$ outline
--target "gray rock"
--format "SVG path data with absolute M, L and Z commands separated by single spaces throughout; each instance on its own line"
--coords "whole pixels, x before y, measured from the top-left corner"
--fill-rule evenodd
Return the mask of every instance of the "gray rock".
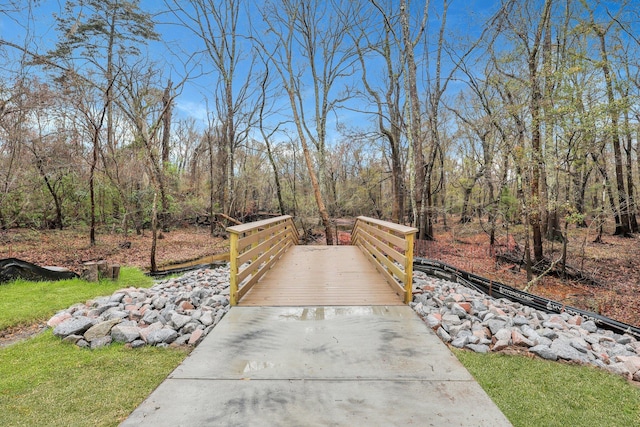
M 61 337 L 65 337 L 69 335 L 80 335 L 90 328 L 94 324 L 94 320 L 84 316 L 80 316 L 82 317 L 72 318 L 67 320 L 61 323 L 54 328 L 53 333 L 56 336 Z
M 462 321 L 459 316 L 458 316 L 454 314 L 444 314 L 442 317 L 442 323 L 445 323 L 449 325 L 458 325 L 462 323 Z
M 467 344 L 466 347 L 467 348 L 477 353 L 488 353 L 490 350 L 489 346 L 484 344 Z
M 427 305 L 430 298 L 428 295 L 424 294 L 414 295 L 414 301 L 418 303 L 421 303 L 426 306 Z
M 228 311 L 228 307 L 224 307 L 226 308 L 220 309 L 217 311 L 215 316 L 213 326 L 217 325 L 222 318 L 226 313 Z
M 187 344 L 191 337 L 191 334 L 183 334 L 185 335 L 180 335 L 174 342 L 173 340 L 173 344 L 178 346 L 182 346 Z
M 469 344 L 469 336 L 464 336 L 460 337 L 457 337 L 451 341 L 451 345 L 457 348 L 462 348 Z
M 507 322 L 493 318 L 486 322 L 485 322 L 487 327 L 488 327 L 493 335 L 495 335 L 499 330 L 504 328 L 506 325 L 506 323 Z
M 536 345 L 542 345 L 549 346 L 551 345 L 553 341 L 551 339 L 541 336 L 539 336 L 533 340 Z
M 190 334 L 200 326 L 200 322 L 191 321 L 185 325 L 180 329 L 180 333 L 183 334 Z
M 118 319 L 120 320 L 129 317 L 129 312 L 122 310 L 116 310 L 118 309 L 110 311 L 108 309 L 103 316 L 106 320 L 114 319 Z
M 446 342 L 450 342 L 451 340 L 451 336 L 441 327 L 440 326 L 436 332 L 437 336 L 443 341 Z
M 440 326 L 440 319 L 433 315 L 434 314 L 430 314 L 424 318 L 425 321 L 428 325 L 430 328 L 434 328 Z M 213 318 L 210 323 L 209 324 L 213 323 Z M 201 320 L 203 319 L 200 319 L 203 324 L 206 324 Z
M 525 317 L 521 315 L 518 315 L 514 317 L 513 320 L 514 325 L 519 326 L 527 325 L 529 324 L 529 320 Z
M 552 360 L 554 361 L 558 359 L 558 355 L 549 347 L 545 345 L 537 345 L 529 348 L 529 352 L 533 353 L 547 360 Z
M 109 301 L 112 302 L 121 303 L 126 294 L 123 293 L 114 293 L 109 297 Z
M 539 333 L 540 335 L 549 339 L 554 340 L 557 338 L 558 338 L 558 333 L 552 329 L 546 328 Z
M 107 346 L 111 344 L 112 340 L 111 336 L 102 336 L 104 337 L 97 338 L 90 342 L 90 347 L 92 350 Z
M 478 300 L 474 299 L 475 300 L 471 301 L 472 310 L 475 314 L 477 311 L 477 313 L 481 312 L 488 311 L 488 307 L 482 302 Z
M 144 313 L 142 320 L 143 322 L 150 325 L 159 321 L 159 313 L 155 310 L 151 310 Z
M 628 335 L 624 335 L 619 338 L 615 341 L 619 344 L 623 344 L 622 345 L 628 344 L 634 341 L 634 338 Z
M 206 311 L 202 313 L 202 316 L 197 320 L 201 323 L 206 326 L 213 325 L 213 315 L 210 311 Z
M 560 359 L 579 361 L 584 361 L 587 356 L 576 349 L 571 345 L 571 341 L 563 339 L 555 339 L 550 348 Z
M 540 336 L 531 326 L 527 324 L 524 324 L 520 326 L 520 330 L 523 334 L 525 336 L 530 339 L 534 340 L 540 337 Z
M 84 333 L 84 339 L 90 342 L 103 337 L 108 336 L 113 326 L 121 322 L 121 319 L 117 318 L 98 323 L 94 325 L 90 328 Z
M 557 329 L 562 330 L 566 328 L 566 327 L 564 324 L 557 322 L 546 321 L 542 323 L 545 328 L 553 329 Z
M 131 346 L 131 348 L 137 348 L 144 347 L 146 344 L 146 342 L 142 340 L 138 339 L 139 340 L 135 340 L 130 344 Z
M 503 328 L 494 333 L 493 335 L 497 340 L 510 342 L 509 341 L 511 340 L 512 334 L 511 330 L 509 329 Z
M 83 339 L 84 338 L 80 335 L 68 335 L 61 340 L 66 343 L 77 344 L 77 342 Z
M 155 308 L 159 310 L 164 308 L 166 303 L 167 303 L 167 299 L 163 297 L 157 297 L 152 300 L 152 304 L 154 307 Z
M 175 327 L 176 331 L 180 329 L 192 320 L 191 316 L 174 313 L 171 316 L 171 324 Z
M 171 329 L 161 329 L 150 332 L 146 338 L 147 344 L 152 345 L 157 345 L 161 343 L 169 344 L 176 340 L 178 336 L 177 332 Z
M 589 349 L 589 347 L 587 343 L 584 339 L 580 338 L 575 338 L 570 341 L 570 345 L 582 353 L 587 353 Z
M 135 341 L 140 337 L 140 330 L 137 326 L 117 325 L 111 329 L 111 335 L 112 339 L 116 342 L 122 342 L 127 343 Z
M 621 375 L 628 378 L 632 375 L 629 371 L 628 367 L 623 362 L 619 362 L 617 363 L 613 363 L 609 365 L 606 366 L 606 369 L 616 374 Z
M 597 332 L 597 328 L 598 329 L 594 321 L 593 320 L 589 320 L 584 322 L 580 325 L 580 327 L 588 332 L 593 333 Z
M 451 313 L 462 319 L 464 319 L 467 315 L 467 313 L 465 309 L 458 304 L 457 303 L 453 303 L 451 307 Z

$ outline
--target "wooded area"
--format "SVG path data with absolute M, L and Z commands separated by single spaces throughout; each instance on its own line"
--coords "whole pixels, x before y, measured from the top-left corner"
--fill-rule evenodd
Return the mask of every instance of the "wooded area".
M 0 1 L 0 18 L 25 30 L 16 36 L 2 32 L 0 44 L 0 227 L 60 228 L 87 225 L 92 245 L 99 227 L 123 233 L 187 223 L 209 223 L 213 235 L 233 218 L 242 222 L 262 211 L 320 220 L 329 245 L 335 242 L 333 219 L 364 214 L 418 227 L 421 241 L 434 238 L 433 222 L 481 220 L 492 246 L 506 225 L 524 225 L 524 255 L 532 264 L 545 258 L 543 239 L 564 240 L 568 227 L 591 227 L 597 240 L 606 232 L 629 237 L 638 231 L 636 198 L 639 181 L 640 81 L 640 4 L 632 1 L 602 2 L 582 0 L 505 0 L 485 12 L 449 1 L 352 0 L 196 0 L 153 2 L 153 11 L 145 9 L 147 2 L 118 0 L 68 0 L 55 16 L 55 39 L 46 41 L 36 36 L 34 17 L 45 5 L 39 1 Z M 207 105 L 205 122 L 176 108 L 188 86 L 199 84 Z M 166 28 L 178 27 L 187 38 L 181 46 L 169 43 Z M 164 58 L 158 58 L 149 48 L 165 44 Z

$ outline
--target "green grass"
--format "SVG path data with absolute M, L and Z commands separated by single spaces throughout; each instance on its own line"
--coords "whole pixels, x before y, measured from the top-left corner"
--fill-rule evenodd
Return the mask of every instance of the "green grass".
M 96 283 L 90 283 L 80 279 L 45 282 L 31 282 L 19 280 L 0 286 L 0 331 L 12 326 L 29 325 L 42 321 L 46 321 L 58 311 L 67 308 L 72 305 L 99 296 L 110 295 L 116 290 L 126 287 L 148 287 L 153 284 L 153 280 L 145 275 L 138 269 L 129 267 L 122 267 L 119 281 L 103 280 Z
M 147 348 L 131 350 L 117 344 L 97 350 L 87 350 L 63 343 L 48 331 L 31 339 L 0 349 L 0 426 L 29 426 L 36 425 L 59 426 L 115 426 L 129 415 L 186 356 L 188 350 Z M 456 355 L 515 426 L 609 426 L 640 425 L 640 389 L 617 376 L 594 368 L 569 365 L 518 356 L 483 354 L 454 350 Z M 98 296 L 110 294 L 123 287 L 148 287 L 154 282 L 137 269 L 123 268 L 119 282 L 103 281 L 91 284 L 80 280 L 35 283 L 22 281 L 0 286 L 0 329 L 46 320 L 57 311 Z
M 627 382 L 623 378 L 596 368 L 565 364 L 520 356 L 512 356 L 500 354 L 478 354 L 468 351 L 454 350 L 455 355 L 469 371 L 511 422 L 515 426 L 560 426 L 564 427 L 583 426 L 640 426 L 640 388 Z
M 115 426 L 126 418 L 186 356 L 187 351 L 182 349 L 162 349 L 147 347 L 140 349 L 129 349 L 117 344 L 94 350 L 82 349 L 74 345 L 63 343 L 49 331 L 43 334 L 0 350 L 0 426 Z

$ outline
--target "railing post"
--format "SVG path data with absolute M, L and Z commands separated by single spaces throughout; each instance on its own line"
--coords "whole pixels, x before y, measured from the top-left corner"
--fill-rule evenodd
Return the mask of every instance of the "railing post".
M 407 243 L 407 248 L 405 253 L 406 259 L 404 268 L 406 276 L 405 291 L 405 304 L 409 304 L 412 300 L 412 284 L 413 268 L 413 264 L 414 242 L 415 232 L 405 235 Z
M 231 231 L 230 234 L 230 305 L 233 306 L 237 305 L 238 301 L 238 281 L 237 283 L 238 275 L 238 248 L 239 234 L 235 232 Z

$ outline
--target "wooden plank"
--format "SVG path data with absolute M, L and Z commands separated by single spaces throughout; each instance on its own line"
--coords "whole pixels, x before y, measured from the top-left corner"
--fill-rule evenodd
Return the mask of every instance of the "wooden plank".
M 378 225 L 395 231 L 403 235 L 407 235 L 415 233 L 419 230 L 415 228 L 390 222 L 363 216 L 361 216 L 356 219 L 368 223 Z
M 386 281 L 392 288 L 398 294 L 398 287 L 402 290 L 400 295 L 404 298 L 404 288 L 398 282 L 398 280 L 389 270 L 385 269 L 383 265 L 378 262 L 371 252 L 367 252 L 364 248 L 360 247 L 378 272 L 384 277 Z
M 238 279 L 237 275 L 239 266 L 237 262 L 238 252 L 238 234 L 232 233 L 230 235 L 230 305 L 235 306 L 238 301 Z
M 257 221 L 235 226 L 229 227 L 227 228 L 227 232 L 240 234 L 253 229 L 262 228 L 269 226 L 273 226 L 273 224 L 280 223 L 293 218 L 289 215 L 285 215 L 283 216 Z
M 256 246 L 247 251 L 243 253 L 238 258 L 238 264 L 241 265 L 245 263 L 245 262 L 258 256 L 262 253 L 266 251 L 269 247 L 277 243 L 281 240 L 288 238 L 287 231 L 283 228 L 276 234 L 269 239 L 262 242 Z
M 365 230 L 361 230 L 362 237 L 358 244 L 362 244 L 362 242 L 367 242 L 371 244 L 377 248 L 380 252 L 384 253 L 385 257 L 389 256 L 402 265 L 405 265 L 406 258 L 404 254 L 397 251 L 383 242 L 376 238 L 370 234 Z
M 387 283 L 383 276 L 379 274 L 357 246 L 291 246 L 282 257 L 242 299 L 238 305 L 245 306 L 334 306 L 357 305 L 402 305 L 402 300 Z
M 257 270 L 262 267 L 263 263 L 269 261 L 272 256 L 279 251 L 282 247 L 286 245 L 286 240 L 277 242 L 268 250 L 259 257 L 254 262 L 244 269 L 238 273 L 238 283 L 239 285 L 247 278 L 249 274 L 253 274 Z
M 364 246 L 369 253 L 375 257 L 371 260 L 377 263 L 375 264 L 380 264 L 392 276 L 404 283 L 406 277 L 404 272 L 399 266 L 395 264 L 384 256 L 380 251 L 368 242 L 364 242 Z
M 242 298 L 259 280 L 274 264 L 277 261 L 281 258 L 284 253 L 290 244 L 285 243 L 276 254 L 245 283 L 239 291 L 238 294 L 239 298 Z
M 402 237 L 397 236 L 392 234 L 368 224 L 364 224 L 361 228 L 365 230 L 370 234 L 376 237 L 381 241 L 394 245 L 402 250 L 406 250 L 406 240 Z

